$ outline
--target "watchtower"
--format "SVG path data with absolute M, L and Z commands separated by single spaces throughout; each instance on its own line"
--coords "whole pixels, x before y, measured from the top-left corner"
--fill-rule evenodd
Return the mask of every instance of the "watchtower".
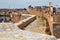
M 50 11 L 49 12 L 51 16 L 53 14 L 53 10 L 52 1 L 51 3 L 50 1 L 49 6 Z

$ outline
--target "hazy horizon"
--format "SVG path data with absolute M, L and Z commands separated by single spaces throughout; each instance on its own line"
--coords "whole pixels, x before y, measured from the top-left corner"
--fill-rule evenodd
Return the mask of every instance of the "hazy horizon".
M 5 0 L 0 0 L 0 9 L 3 8 L 12 8 L 10 9 L 15 8 L 13 9 L 20 8 L 28 8 L 29 5 L 36 6 L 48 6 L 50 1 L 51 2 L 52 2 L 54 7 L 60 7 L 60 3 L 59 5 L 60 0 L 36 0 L 38 1 L 34 0 L 7 0 L 3 1 Z

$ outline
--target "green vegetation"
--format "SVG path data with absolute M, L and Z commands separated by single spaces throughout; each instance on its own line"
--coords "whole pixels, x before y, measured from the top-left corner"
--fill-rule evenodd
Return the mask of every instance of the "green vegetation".
M 48 27 L 49 26 L 47 22 L 47 19 L 43 17 L 39 17 L 41 18 L 38 18 L 38 22 L 42 24 L 41 25 Z
M 10 17 L 10 15 L 0 15 L 0 17 Z
M 38 18 L 38 23 L 43 26 L 45 26 L 44 20 L 46 20 L 42 17 Z
M 42 17 L 38 18 L 39 23 L 40 22 L 44 22 L 44 20 L 48 20 L 46 18 Z

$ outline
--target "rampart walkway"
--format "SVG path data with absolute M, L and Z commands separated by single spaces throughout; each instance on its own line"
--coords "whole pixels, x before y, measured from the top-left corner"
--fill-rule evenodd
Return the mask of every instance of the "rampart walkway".
M 45 33 L 45 29 L 46 27 L 44 22 L 45 21 L 41 19 L 43 18 L 37 18 L 37 19 L 26 27 L 25 30 L 34 32 Z

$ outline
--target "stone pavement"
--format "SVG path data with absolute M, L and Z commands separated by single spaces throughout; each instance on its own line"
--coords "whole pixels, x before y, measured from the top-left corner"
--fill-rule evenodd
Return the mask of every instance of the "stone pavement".
M 0 23 L 0 40 L 55 40 L 57 39 L 53 36 L 51 36 L 44 34 L 37 33 L 35 32 L 31 32 L 19 29 L 17 26 L 11 23 Z
M 45 21 L 41 19 L 43 18 L 37 18 L 35 21 L 28 25 L 25 29 L 27 31 L 36 32 L 45 34 L 43 33 L 45 33 L 45 29 L 46 27 L 44 22 Z

